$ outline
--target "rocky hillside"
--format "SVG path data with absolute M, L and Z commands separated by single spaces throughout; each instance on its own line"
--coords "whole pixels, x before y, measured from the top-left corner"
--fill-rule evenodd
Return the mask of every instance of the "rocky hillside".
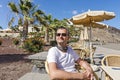
M 92 31 L 92 38 L 95 42 L 97 40 L 103 42 L 117 43 L 120 43 L 120 29 L 118 29 L 114 27 L 109 27 L 105 29 L 103 29 L 93 28 Z

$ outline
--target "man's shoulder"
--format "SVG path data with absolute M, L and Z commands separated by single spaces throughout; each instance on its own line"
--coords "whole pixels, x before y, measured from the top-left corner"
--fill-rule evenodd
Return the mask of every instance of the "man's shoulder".
M 68 48 L 69 50 L 73 50 L 71 46 L 68 46 Z
M 48 50 L 56 49 L 56 46 L 52 47 Z
M 48 52 L 51 51 L 53 52 L 57 50 L 57 47 L 51 47 L 48 51 Z

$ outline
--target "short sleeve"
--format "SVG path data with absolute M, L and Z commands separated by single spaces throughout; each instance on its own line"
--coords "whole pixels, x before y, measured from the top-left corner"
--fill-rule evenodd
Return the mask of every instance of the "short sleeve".
M 75 60 L 76 61 L 80 58 L 78 54 L 73 50 L 74 54 L 73 53 Z
M 56 49 L 56 47 L 51 47 L 53 48 L 50 48 L 48 52 L 47 59 L 48 63 L 53 62 L 57 62 Z
M 69 49 L 70 52 L 73 56 L 76 62 L 79 58 L 79 55 L 70 47 L 69 46 L 70 51 Z

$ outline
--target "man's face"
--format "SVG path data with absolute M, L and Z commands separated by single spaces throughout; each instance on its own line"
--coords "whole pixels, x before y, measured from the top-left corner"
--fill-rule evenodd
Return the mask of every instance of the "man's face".
M 67 33 L 66 29 L 58 29 L 56 35 L 56 39 L 57 43 L 65 43 L 66 44 L 69 38 Z

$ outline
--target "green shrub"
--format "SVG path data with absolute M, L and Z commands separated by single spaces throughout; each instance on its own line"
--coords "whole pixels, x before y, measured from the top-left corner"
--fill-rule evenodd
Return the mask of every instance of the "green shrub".
M 23 48 L 30 52 L 39 52 L 43 50 L 43 47 L 44 43 L 42 39 L 38 38 L 30 38 L 24 41 L 24 43 Z
M 16 45 L 20 44 L 19 43 L 19 40 L 17 39 L 13 39 L 13 43 Z

